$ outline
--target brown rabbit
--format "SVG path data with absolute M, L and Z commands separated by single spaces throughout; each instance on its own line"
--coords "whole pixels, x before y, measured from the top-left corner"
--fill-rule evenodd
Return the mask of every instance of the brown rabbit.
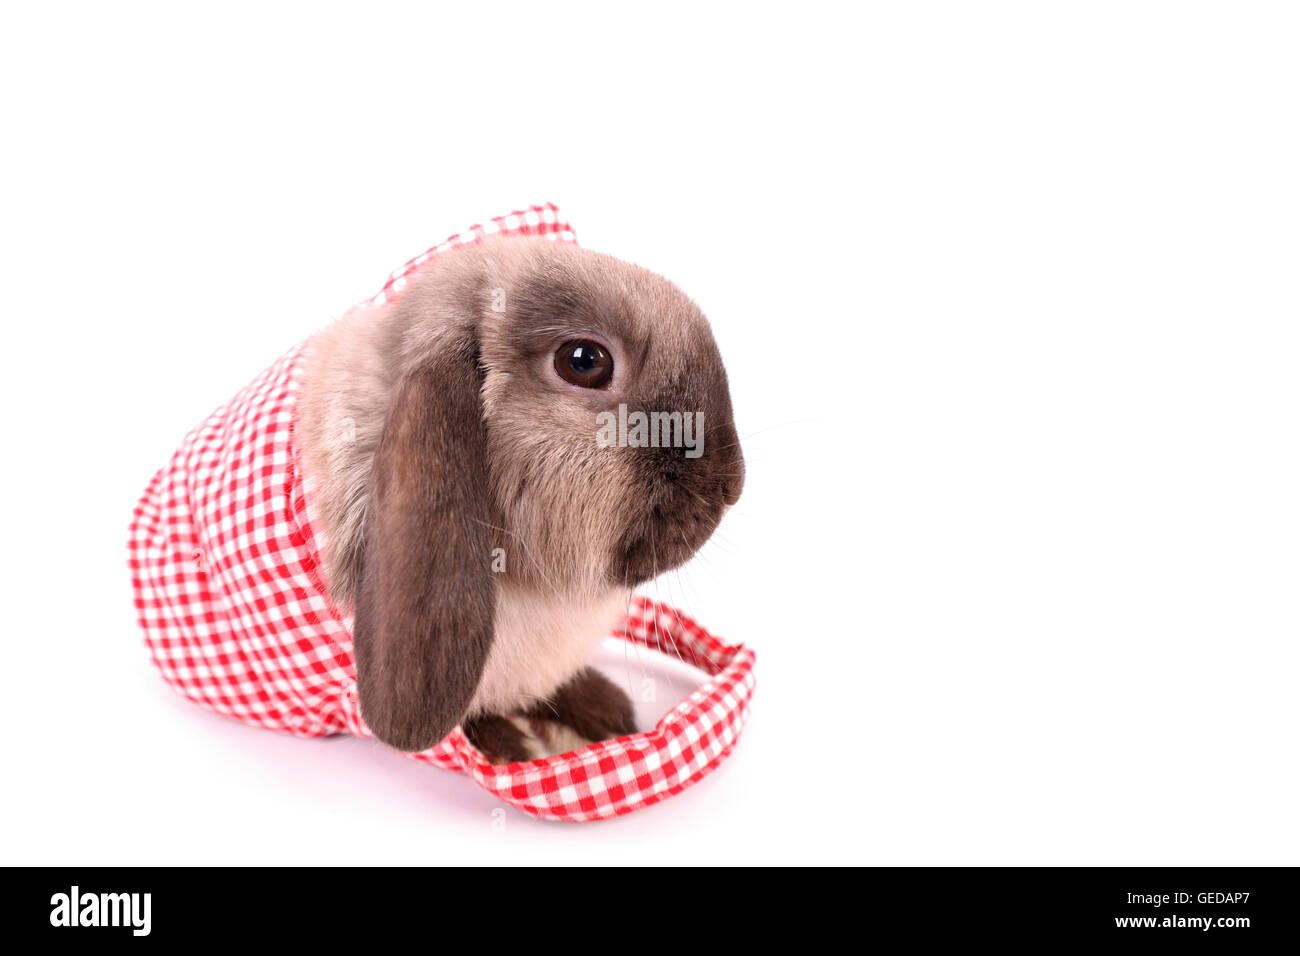
M 354 310 L 311 340 L 303 383 L 301 431 L 304 463 L 324 530 L 322 554 L 330 598 L 353 613 L 358 696 L 363 717 L 376 737 L 402 751 L 420 751 L 437 743 L 458 724 L 494 763 L 520 760 L 635 731 L 631 703 L 622 691 L 586 665 L 625 608 L 631 588 L 691 558 L 742 491 L 744 467 L 721 358 L 703 314 L 675 285 L 645 270 L 575 246 L 532 238 L 498 238 L 444 253 L 423 267 L 400 298 L 382 307 Z M 702 448 L 654 447 L 629 428 L 626 442 L 598 441 L 599 423 L 640 412 L 702 415 Z

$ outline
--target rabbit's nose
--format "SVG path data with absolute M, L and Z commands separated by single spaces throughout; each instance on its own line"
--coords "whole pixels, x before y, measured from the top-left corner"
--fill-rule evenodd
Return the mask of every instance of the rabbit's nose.
M 723 486 L 723 501 L 727 502 L 727 506 L 730 507 L 740 500 L 740 494 L 741 490 L 745 485 L 745 480 L 738 476 L 737 479 L 728 479 Z
M 744 483 L 745 464 L 738 436 L 733 425 L 728 422 L 714 433 L 713 466 L 714 472 L 721 480 L 722 495 L 726 506 L 733 506 L 741 495 Z
M 738 446 L 733 452 L 725 457 L 721 463 L 723 469 L 722 476 L 722 493 L 725 504 L 730 507 L 737 502 L 741 495 L 744 483 L 745 469 L 744 459 L 738 452 Z
M 723 495 L 724 501 L 727 506 L 732 506 L 737 502 L 742 492 L 744 480 L 743 473 L 731 475 L 724 478 L 723 487 Z

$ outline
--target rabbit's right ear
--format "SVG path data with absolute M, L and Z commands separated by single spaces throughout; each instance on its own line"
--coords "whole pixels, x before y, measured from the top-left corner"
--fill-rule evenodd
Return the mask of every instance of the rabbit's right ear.
M 496 588 L 490 571 L 491 519 L 487 441 L 480 396 L 482 381 L 475 338 L 466 332 L 443 344 L 429 363 L 410 372 L 397 386 L 371 468 L 360 577 L 355 602 L 354 641 L 359 701 L 363 719 L 377 738 L 400 751 L 417 752 L 439 743 L 464 717 L 480 680 L 492 642 Z

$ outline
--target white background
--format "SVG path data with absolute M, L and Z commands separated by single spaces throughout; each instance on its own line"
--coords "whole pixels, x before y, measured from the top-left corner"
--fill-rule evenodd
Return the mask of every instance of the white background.
M 7 6 L 0 27 L 4 597 L 4 863 L 759 862 L 1146 864 L 1300 863 L 1297 674 L 1300 455 L 1296 437 L 1300 228 L 1297 20 L 1285 5 L 1175 3 L 792 5 L 781 7 L 494 5 L 370 5 L 346 15 L 326 5 Z M 187 431 L 290 346 L 381 285 L 389 270 L 454 231 L 523 204 L 558 202 L 585 244 L 666 273 L 706 308 L 727 362 L 750 474 L 744 496 L 698 561 L 649 588 L 760 655 L 753 719 L 733 757 L 703 784 L 655 808 L 587 827 L 537 823 L 508 810 L 504 832 L 491 829 L 495 801 L 464 778 L 403 760 L 366 741 L 292 739 L 213 717 L 171 694 L 152 671 L 136 630 L 125 560 L 126 529 L 136 497 Z

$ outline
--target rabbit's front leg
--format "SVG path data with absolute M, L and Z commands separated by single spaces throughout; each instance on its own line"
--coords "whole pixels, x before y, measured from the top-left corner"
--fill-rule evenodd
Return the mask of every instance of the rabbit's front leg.
M 484 715 L 466 720 L 462 724 L 462 730 L 473 746 L 479 750 L 491 764 L 504 764 L 533 760 L 539 755 L 536 741 L 527 734 L 511 719 L 498 715 Z
M 486 715 L 464 721 L 462 728 L 469 740 L 493 765 L 532 760 L 580 749 L 592 742 L 637 733 L 634 710 L 626 693 L 598 671 L 589 667 L 581 671 L 544 700 L 515 716 Z
M 533 726 L 535 734 L 543 735 L 557 744 L 568 744 L 562 750 L 572 750 L 586 743 L 637 733 L 633 704 L 626 693 L 596 669 L 588 666 L 564 684 L 550 696 L 521 715 Z M 560 725 L 546 729 L 538 725 Z M 571 731 L 567 736 L 559 728 Z

